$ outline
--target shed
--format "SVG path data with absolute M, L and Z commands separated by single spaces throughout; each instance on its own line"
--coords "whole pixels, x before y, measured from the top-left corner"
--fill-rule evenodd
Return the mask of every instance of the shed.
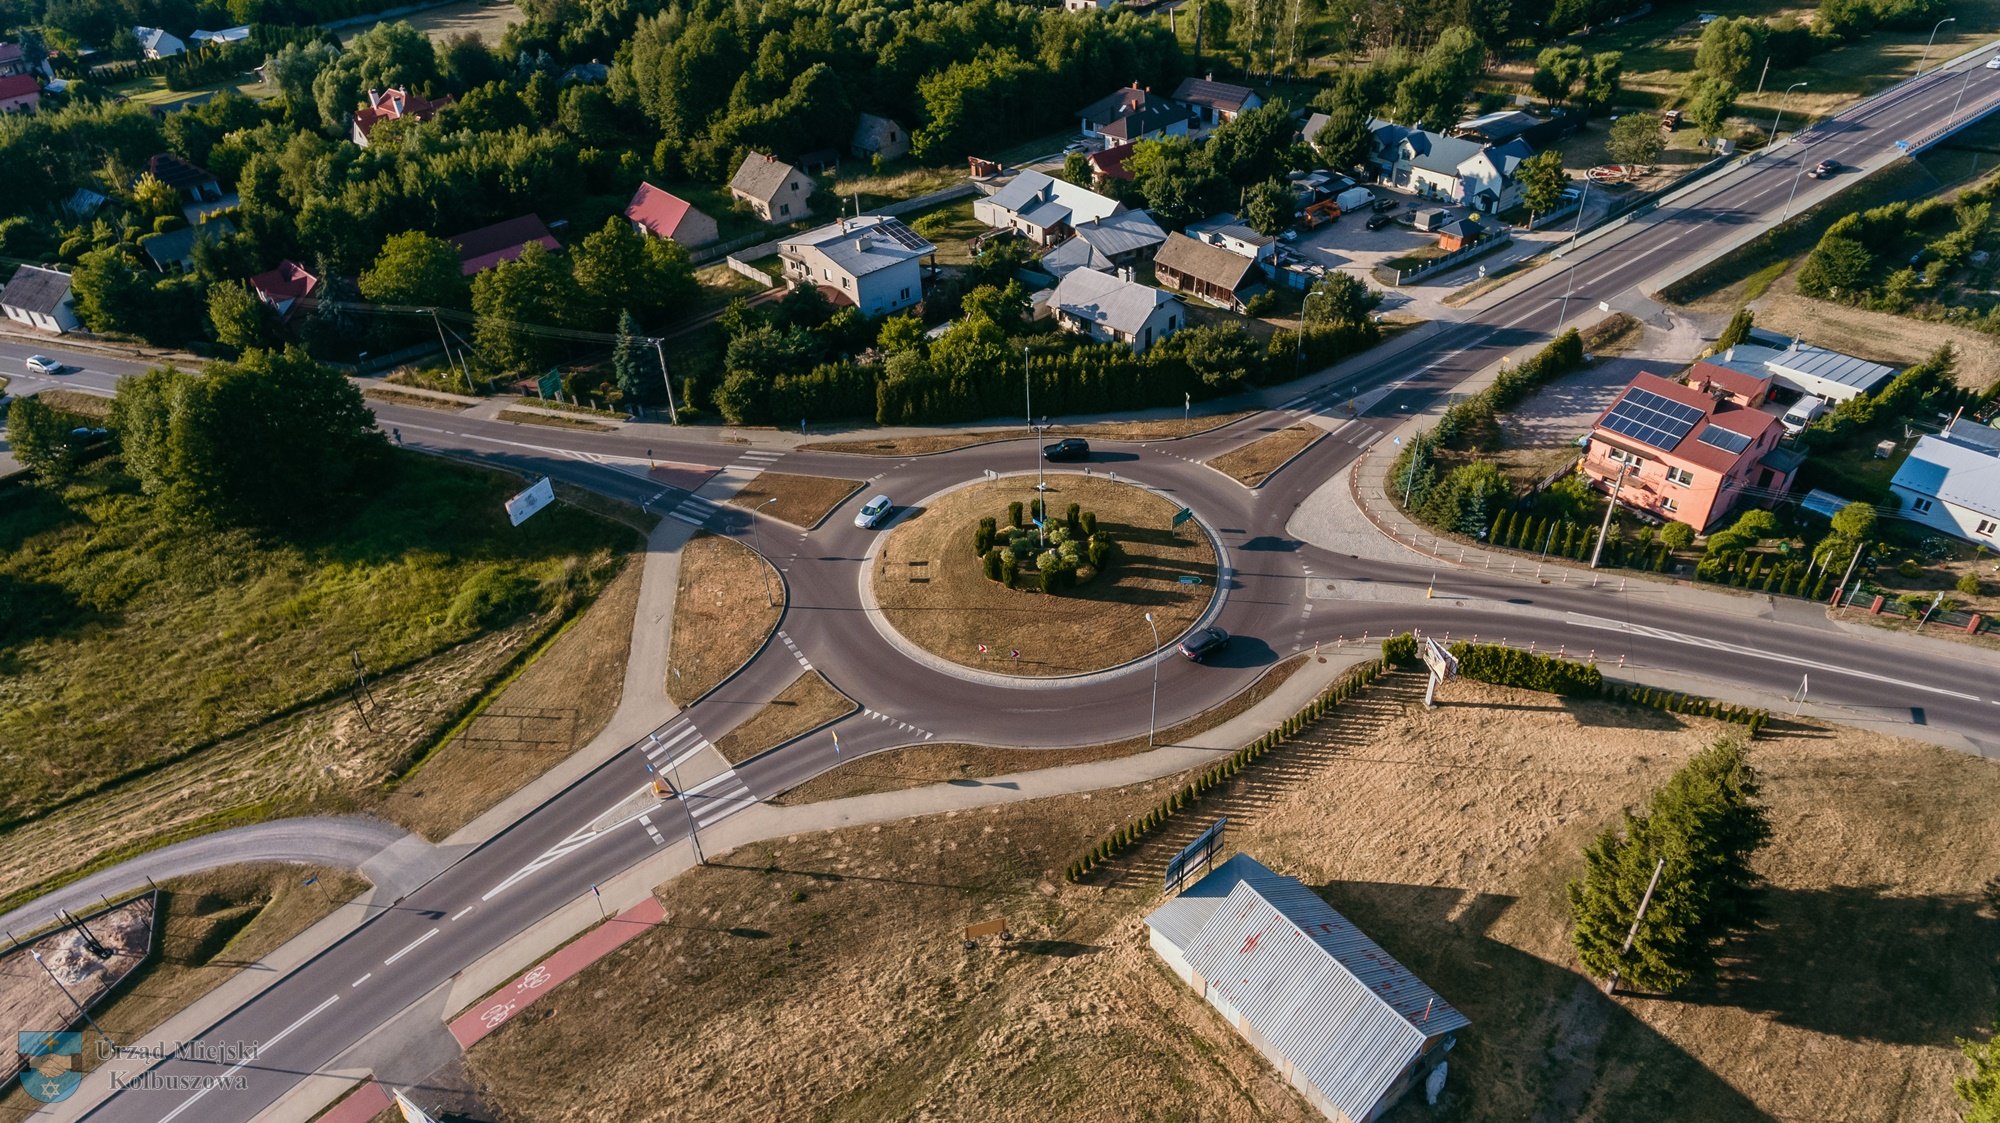
M 878 157 L 885 161 L 891 161 L 908 154 L 910 143 L 908 132 L 900 124 L 886 117 L 864 112 L 860 114 L 851 142 L 851 149 L 856 158 L 869 159 Z

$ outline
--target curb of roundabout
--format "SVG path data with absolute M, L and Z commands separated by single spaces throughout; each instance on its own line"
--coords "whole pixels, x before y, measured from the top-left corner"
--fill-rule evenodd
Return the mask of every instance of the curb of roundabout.
M 927 668 L 963 681 L 1014 689 L 1060 689 L 1112 679 L 1139 670 L 1171 653 L 1181 637 L 1209 625 L 1219 616 L 1228 599 L 1228 583 L 1233 573 L 1228 552 L 1217 533 L 1200 512 L 1189 507 L 1193 522 L 1207 538 L 1216 556 L 1215 590 L 1208 604 L 1188 629 L 1167 638 L 1163 646 L 1143 656 L 1104 669 L 1062 676 L 1028 676 L 1001 674 L 968 667 L 923 649 L 903 636 L 886 619 L 873 590 L 876 559 L 890 535 L 886 533 L 875 536 L 865 554 L 857 582 L 863 614 L 879 636 L 904 657 Z M 926 507 L 942 496 L 992 480 L 1037 475 L 1028 471 L 1011 471 L 960 482 L 930 493 L 909 506 Z M 1181 505 L 1150 484 L 1121 475 L 1111 482 L 1131 485 L 1168 502 Z M 1045 473 L 1051 475 L 1084 476 L 1084 472 L 1064 470 Z M 886 532 L 903 525 L 899 518 L 883 528 Z

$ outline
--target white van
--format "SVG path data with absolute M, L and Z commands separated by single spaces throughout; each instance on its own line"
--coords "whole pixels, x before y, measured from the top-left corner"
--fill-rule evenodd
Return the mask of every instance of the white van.
M 1781 424 L 1787 436 L 1795 436 L 1828 411 L 1829 405 L 1822 399 L 1809 395 L 1804 395 L 1781 417 Z

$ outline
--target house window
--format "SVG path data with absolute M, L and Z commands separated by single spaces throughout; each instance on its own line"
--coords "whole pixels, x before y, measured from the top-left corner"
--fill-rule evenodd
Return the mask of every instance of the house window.
M 779 208 L 779 213 L 782 215 L 788 215 L 790 210 L 789 204 L 781 204 Z
M 1669 467 L 1666 474 L 1668 481 L 1681 486 L 1688 486 L 1692 484 L 1694 478 L 1691 472 L 1683 468 Z
M 900 290 L 900 299 L 907 301 L 910 297 L 910 291 L 907 287 Z
M 850 278 L 844 276 L 840 279 L 842 288 L 846 289 L 850 287 Z
M 1668 512 L 1674 512 L 1678 510 L 1676 501 L 1671 497 L 1662 497 L 1662 508 Z
M 1975 531 L 1976 534 L 1990 536 L 1998 529 L 2000 529 L 2000 524 L 1994 520 L 1982 519 L 1977 524 Z
M 1925 498 L 1913 498 L 1911 502 L 1913 509 L 1920 513 L 1927 513 L 1931 511 L 1933 505 L 1932 500 Z

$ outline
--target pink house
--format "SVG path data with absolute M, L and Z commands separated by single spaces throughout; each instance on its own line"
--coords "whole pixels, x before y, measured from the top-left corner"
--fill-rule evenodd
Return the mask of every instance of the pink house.
M 319 288 L 320 278 L 289 259 L 281 261 L 274 269 L 250 277 L 247 282 L 259 300 L 274 308 L 282 318 L 289 318 L 301 301 L 311 296 Z
M 40 88 L 38 80 L 30 74 L 16 74 L 0 77 L 0 112 L 33 112 L 39 109 Z
M 1783 430 L 1777 416 L 1735 402 L 1730 388 L 1698 389 L 1652 374 L 1641 372 L 1595 424 L 1581 470 L 1599 491 L 1616 491 L 1619 503 L 1666 520 L 1682 521 L 1705 533 L 1740 503 L 1767 505 L 1788 491 L 1801 456 L 1778 446 Z M 1701 378 L 1699 366 L 1690 378 Z
M 624 212 L 639 233 L 673 240 L 685 246 L 698 246 L 716 241 L 719 235 L 715 221 L 685 200 L 642 181 Z

